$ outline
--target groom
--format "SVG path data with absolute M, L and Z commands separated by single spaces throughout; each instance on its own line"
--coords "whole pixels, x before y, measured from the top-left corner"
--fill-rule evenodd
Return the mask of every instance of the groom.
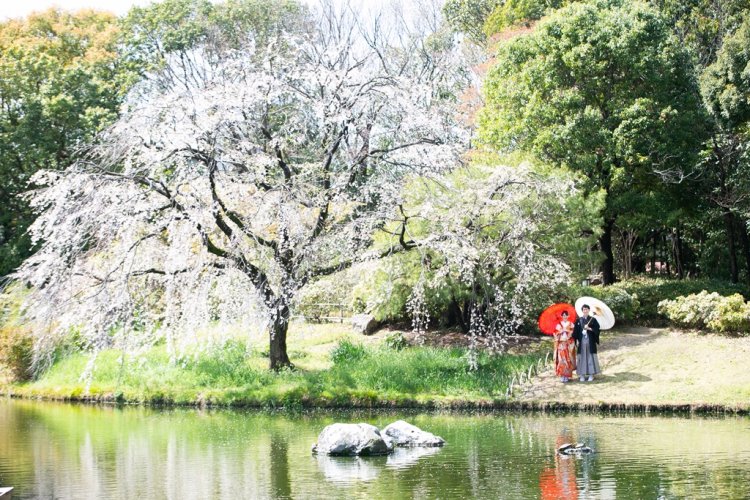
M 576 342 L 578 354 L 577 359 L 577 372 L 582 383 L 586 380 L 593 382 L 593 376 L 601 372 L 598 360 L 597 349 L 599 342 L 600 326 L 597 320 L 592 316 L 590 316 L 590 306 L 585 303 L 582 307 L 582 316 L 578 318 L 574 326 L 573 337 Z

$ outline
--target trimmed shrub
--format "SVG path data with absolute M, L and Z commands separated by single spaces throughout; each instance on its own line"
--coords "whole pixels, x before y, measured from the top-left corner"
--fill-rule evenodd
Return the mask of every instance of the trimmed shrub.
M 663 300 L 658 305 L 659 312 L 664 315 L 672 322 L 678 325 L 693 328 L 715 330 L 721 332 L 735 332 L 750 333 L 750 303 L 747 303 L 742 295 L 738 294 L 723 296 L 716 292 L 708 292 L 704 290 L 697 294 L 692 294 L 671 300 Z
M 401 332 L 395 332 L 387 335 L 384 341 L 384 346 L 389 349 L 399 351 L 407 347 L 408 343 L 406 339 Z

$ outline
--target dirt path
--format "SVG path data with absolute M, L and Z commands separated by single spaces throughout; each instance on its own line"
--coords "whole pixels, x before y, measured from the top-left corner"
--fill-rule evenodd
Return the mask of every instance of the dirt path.
M 599 356 L 602 372 L 593 383 L 572 382 L 565 384 L 560 383 L 551 367 L 518 392 L 517 399 L 523 402 L 545 403 L 627 405 L 720 405 L 737 408 L 750 408 L 750 337 L 733 338 L 719 335 L 674 331 L 668 329 L 630 328 L 603 333 Z

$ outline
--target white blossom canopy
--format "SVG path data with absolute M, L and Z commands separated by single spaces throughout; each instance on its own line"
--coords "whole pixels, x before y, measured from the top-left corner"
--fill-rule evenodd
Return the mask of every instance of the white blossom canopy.
M 94 349 L 121 342 L 138 344 L 152 339 L 154 330 L 166 331 L 171 346 L 176 332 L 191 331 L 201 322 L 248 316 L 266 318 L 272 326 L 272 366 L 275 334 L 285 337 L 291 298 L 312 277 L 332 273 L 361 259 L 414 247 L 402 237 L 392 248 L 374 250 L 372 235 L 390 219 L 398 218 L 405 180 L 416 177 L 439 177 L 459 165 L 471 132 L 459 120 L 456 97 L 467 78 L 459 57 L 450 51 L 430 51 L 418 36 L 396 48 L 376 31 L 366 35 L 357 23 L 323 16 L 320 27 L 307 34 L 284 34 L 262 48 L 251 41 L 239 50 L 216 51 L 214 47 L 201 47 L 169 57 L 167 67 L 136 87 L 117 123 L 100 135 L 86 158 L 64 172 L 41 172 L 34 181 L 44 187 L 34 192 L 33 205 L 42 213 L 31 230 L 40 249 L 16 274 L 32 287 L 29 311 L 34 320 L 49 325 L 40 345 L 76 328 Z M 278 362 L 289 363 L 284 351 Z

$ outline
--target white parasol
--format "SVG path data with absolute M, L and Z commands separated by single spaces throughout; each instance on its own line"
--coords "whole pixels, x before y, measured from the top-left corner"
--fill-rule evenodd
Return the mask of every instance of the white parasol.
M 582 311 L 582 307 L 585 303 L 590 306 L 590 314 L 597 319 L 601 330 L 607 330 L 612 328 L 615 323 L 615 317 L 612 311 L 605 303 L 598 299 L 592 297 L 584 296 L 576 300 L 575 304 L 575 308 L 579 316 L 583 316 Z

